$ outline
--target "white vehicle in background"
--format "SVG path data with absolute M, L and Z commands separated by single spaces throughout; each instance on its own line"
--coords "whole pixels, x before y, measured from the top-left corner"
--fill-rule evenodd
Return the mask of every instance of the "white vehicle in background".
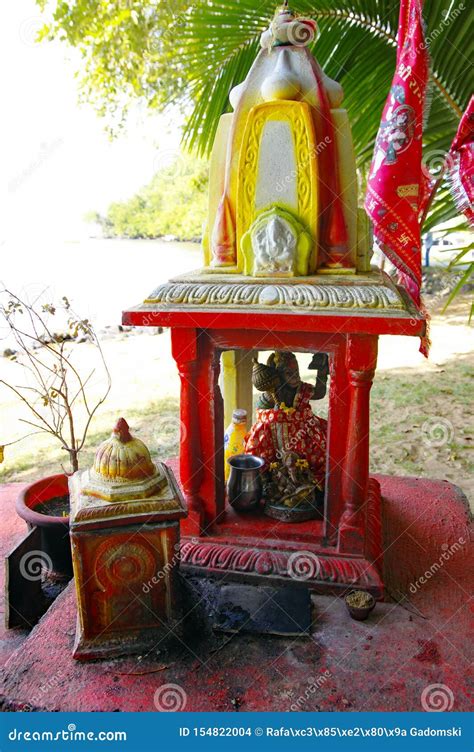
M 423 245 L 422 250 L 423 254 L 422 259 L 422 263 L 424 267 L 437 266 L 442 266 L 447 267 L 459 254 L 462 248 L 467 247 L 472 240 L 468 232 L 455 232 L 447 230 L 442 231 L 434 230 L 423 235 L 422 240 Z M 474 251 L 471 249 L 463 258 L 463 263 L 471 263 L 474 259 Z

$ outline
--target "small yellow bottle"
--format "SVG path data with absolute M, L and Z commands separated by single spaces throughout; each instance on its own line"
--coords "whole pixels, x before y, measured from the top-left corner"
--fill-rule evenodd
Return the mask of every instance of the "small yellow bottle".
M 234 409 L 232 417 L 232 422 L 226 430 L 224 437 L 224 454 L 225 478 L 226 482 L 230 473 L 230 468 L 227 459 L 235 455 L 244 454 L 244 439 L 247 432 L 247 412 L 243 409 Z

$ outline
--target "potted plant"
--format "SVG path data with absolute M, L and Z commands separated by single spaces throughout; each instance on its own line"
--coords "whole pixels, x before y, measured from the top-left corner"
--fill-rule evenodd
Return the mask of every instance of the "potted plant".
M 18 366 L 18 381 L 0 379 L 0 384 L 13 392 L 25 409 L 28 416 L 19 419 L 34 430 L 17 441 L 42 431 L 53 436 L 67 455 L 69 468 L 61 466 L 62 472 L 39 480 L 29 485 L 20 493 L 16 503 L 17 512 L 26 522 L 29 529 L 36 525 L 41 531 L 41 544 L 47 564 L 56 575 L 67 577 L 72 575 L 72 569 L 69 536 L 69 508 L 68 475 L 78 470 L 80 453 L 84 445 L 93 417 L 106 398 L 111 388 L 110 376 L 97 335 L 88 319 L 81 318 L 74 314 L 68 299 L 64 296 L 58 304 L 41 301 L 42 295 L 30 304 L 5 288 L 0 294 L 0 315 L 3 319 L 11 345 L 9 349 L 10 357 Z M 95 367 L 86 374 L 81 367 L 79 342 L 91 342 L 96 348 L 97 358 L 105 383 L 99 397 L 91 401 L 90 395 L 91 379 L 98 373 Z M 0 463 L 4 455 L 5 443 L 0 449 Z

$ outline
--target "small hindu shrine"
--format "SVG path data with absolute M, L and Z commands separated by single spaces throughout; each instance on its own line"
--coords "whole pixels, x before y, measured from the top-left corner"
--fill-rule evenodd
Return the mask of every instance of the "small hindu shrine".
M 180 481 L 190 515 L 182 522 L 181 566 L 193 572 L 251 581 L 286 582 L 301 578 L 316 591 L 342 592 L 355 586 L 383 597 L 380 484 L 369 476 L 369 395 L 377 363 L 377 344 L 379 335 L 423 336 L 426 322 L 405 291 L 371 263 L 372 241 L 369 217 L 358 205 L 357 176 L 350 126 L 341 86 L 326 75 L 308 49 L 318 32 L 315 22 L 295 15 L 284 5 L 261 37 L 261 50 L 245 80 L 229 93 L 233 112 L 221 116 L 210 161 L 209 207 L 203 241 L 203 267 L 157 286 L 142 304 L 123 313 L 124 324 L 171 328 L 172 353 L 181 379 L 180 411 L 183 431 L 179 461 Z M 232 503 L 224 481 L 224 429 L 235 410 L 247 412 L 248 427 L 240 462 L 243 470 L 256 459 L 261 480 L 261 501 L 244 510 Z M 297 354 L 306 354 L 315 379 L 302 380 Z M 328 393 L 328 420 L 318 415 L 318 401 Z M 256 409 L 253 404 L 253 388 L 258 394 Z

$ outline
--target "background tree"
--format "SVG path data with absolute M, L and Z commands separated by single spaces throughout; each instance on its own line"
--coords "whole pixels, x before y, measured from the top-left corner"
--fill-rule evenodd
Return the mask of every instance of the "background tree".
M 183 154 L 176 157 L 171 164 L 158 171 L 149 183 L 129 200 L 111 203 L 105 217 L 96 214 L 89 218 L 101 224 L 104 237 L 153 238 L 170 235 L 182 240 L 199 240 L 206 215 L 207 203 L 208 163 L 204 160 Z

